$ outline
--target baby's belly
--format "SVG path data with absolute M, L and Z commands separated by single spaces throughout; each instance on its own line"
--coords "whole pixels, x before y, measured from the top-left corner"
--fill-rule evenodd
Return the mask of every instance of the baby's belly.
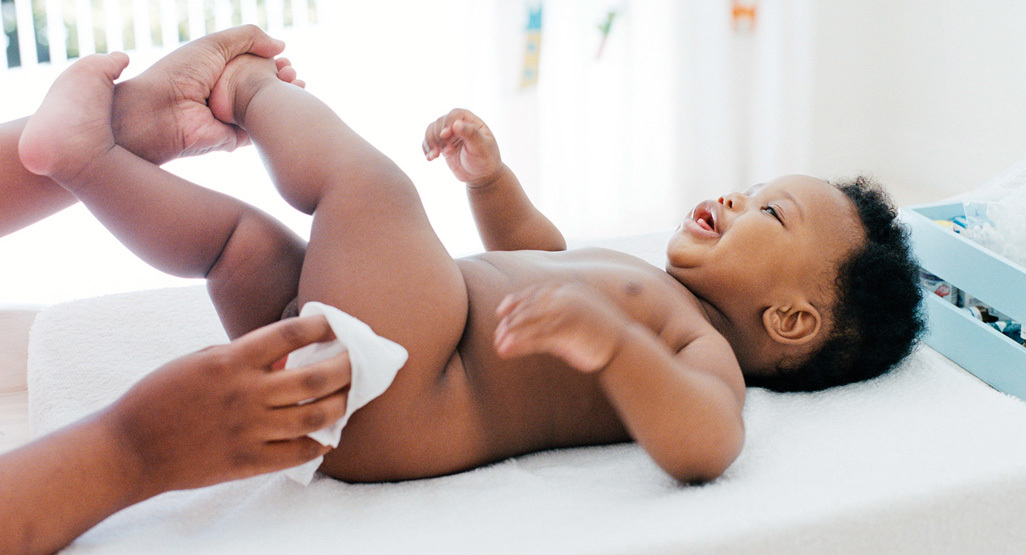
M 420 367 L 409 363 L 401 371 L 394 384 L 380 397 L 355 413 L 344 430 L 339 447 L 326 456 L 321 472 L 350 482 L 403 480 L 450 474 L 514 456 L 549 448 L 618 442 L 630 438 L 600 388 L 595 375 L 580 374 L 551 356 L 533 356 L 502 360 L 493 347 L 497 303 L 520 285 L 495 268 L 479 261 L 459 261 L 466 283 L 469 301 L 463 337 L 443 368 Z

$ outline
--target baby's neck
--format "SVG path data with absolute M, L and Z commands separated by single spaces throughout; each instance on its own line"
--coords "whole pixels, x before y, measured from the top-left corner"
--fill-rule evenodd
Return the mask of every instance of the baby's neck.
M 713 326 L 730 344 L 733 351 L 744 371 L 757 349 L 752 343 L 757 340 L 758 334 L 733 321 L 721 310 L 709 301 L 699 297 L 700 302 L 706 314 L 709 321 Z
M 717 330 L 721 334 L 729 339 L 734 333 L 735 328 L 725 314 L 717 307 L 703 298 L 699 297 L 698 299 L 705 312 L 707 317 L 710 322 Z

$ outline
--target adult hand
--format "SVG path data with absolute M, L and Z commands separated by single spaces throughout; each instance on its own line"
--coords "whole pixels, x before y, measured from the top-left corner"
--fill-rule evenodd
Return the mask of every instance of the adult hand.
M 118 143 L 134 153 L 154 163 L 161 164 L 177 157 L 195 155 L 217 150 L 229 151 L 248 143 L 248 136 L 240 128 L 220 122 L 211 113 L 206 103 L 214 86 L 229 61 L 242 54 L 250 54 L 270 58 L 284 51 L 284 43 L 269 36 L 254 25 L 245 25 L 208 35 L 183 45 L 136 77 L 118 84 L 115 90 L 113 126 Z M 296 76 L 294 71 L 278 75 L 284 80 L 294 83 Z
M 332 449 L 304 436 L 334 422 L 344 415 L 350 377 L 348 353 L 301 368 L 281 371 L 279 361 L 290 352 L 308 344 L 334 339 L 324 317 L 289 318 L 246 334 L 227 345 L 212 347 L 172 361 L 144 378 L 112 405 L 104 417 L 126 452 L 127 464 L 138 463 L 139 488 L 149 495 L 171 490 L 195 488 L 292 467 L 310 460 Z

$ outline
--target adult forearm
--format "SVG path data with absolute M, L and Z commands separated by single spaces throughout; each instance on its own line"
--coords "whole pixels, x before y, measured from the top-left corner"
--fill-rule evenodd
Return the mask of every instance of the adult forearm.
M 529 199 L 516 176 L 507 166 L 503 165 L 498 177 L 487 184 L 472 184 L 467 187 L 468 198 L 479 234 L 486 250 L 544 250 L 557 251 L 566 249 L 566 244 L 562 235 L 552 222 L 537 209 Z
M 0 457 L 0 553 L 51 553 L 65 546 L 87 530 L 114 513 L 155 494 L 139 487 L 142 482 L 138 462 L 124 452 L 115 435 L 104 423 L 105 413 L 101 412 L 35 441 Z
M 28 117 L 0 124 L 0 236 L 4 236 L 50 216 L 78 202 L 75 196 L 47 177 L 36 175 L 24 168 L 18 156 L 18 144 Z M 120 144 L 130 151 L 154 163 L 162 163 L 172 158 L 176 148 L 172 135 L 169 130 L 160 128 L 152 106 L 154 100 L 141 90 L 133 90 L 135 83 L 130 80 L 116 85 L 113 109 L 115 137 Z

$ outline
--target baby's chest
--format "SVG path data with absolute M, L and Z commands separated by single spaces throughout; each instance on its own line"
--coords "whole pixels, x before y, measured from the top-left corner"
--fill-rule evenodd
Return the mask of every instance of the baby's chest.
M 664 276 L 641 270 L 619 268 L 615 271 L 606 272 L 596 271 L 587 281 L 629 317 L 647 328 L 666 342 L 668 348 L 674 351 L 682 346 L 679 342 L 686 333 L 687 323 L 700 324 L 704 316 L 695 298 L 675 281 L 664 279 Z

